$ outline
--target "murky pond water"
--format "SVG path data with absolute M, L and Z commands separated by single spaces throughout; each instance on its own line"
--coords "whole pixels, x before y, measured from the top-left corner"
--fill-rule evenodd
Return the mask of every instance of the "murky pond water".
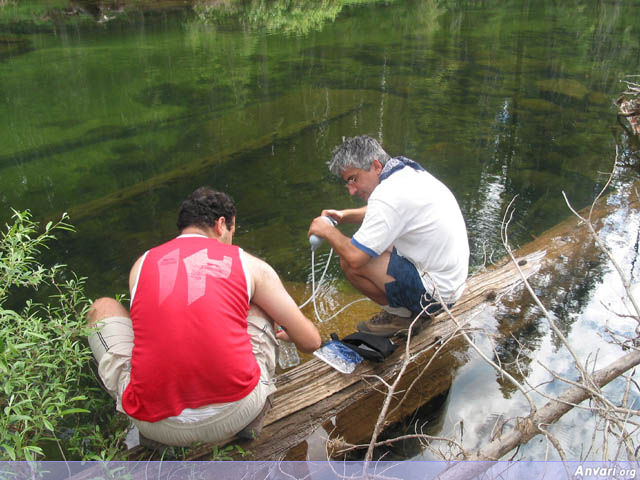
M 306 233 L 310 220 L 324 208 L 345 208 L 359 205 L 327 171 L 326 162 L 342 137 L 366 133 L 377 137 L 391 154 L 412 157 L 447 184 L 457 196 L 468 225 L 474 269 L 491 256 L 500 257 L 500 225 L 506 204 L 518 194 L 512 240 L 522 245 L 569 214 L 560 195 L 563 190 L 576 206 L 585 206 L 605 181 L 601 173 L 612 169 L 616 144 L 627 140 L 616 120 L 614 101 L 624 88 L 621 79 L 640 70 L 640 5 L 630 0 L 560 4 L 515 0 L 504 3 L 451 1 L 333 2 L 331 11 L 309 6 L 308 11 L 278 10 L 278 15 L 255 15 L 254 3 L 246 2 L 229 12 L 179 10 L 86 27 L 44 28 L 37 33 L 8 32 L 5 41 L 0 36 L 0 223 L 8 222 L 11 208 L 29 209 L 42 221 L 69 212 L 78 233 L 66 236 L 47 256 L 68 263 L 77 273 L 88 277 L 88 291 L 95 296 L 126 292 L 128 269 L 142 251 L 173 236 L 178 202 L 202 183 L 228 191 L 238 203 L 238 244 L 272 264 L 300 303 L 310 291 L 311 267 Z M 466 421 L 482 434 L 486 419 L 500 410 L 503 397 L 509 397 L 490 371 L 471 361 L 456 377 L 447 405 L 443 430 L 473 407 L 465 398 L 490 390 L 487 412 Z M 346 284 L 337 261 L 331 263 L 320 301 L 320 314 L 325 317 L 359 296 Z M 590 299 L 605 275 L 591 282 L 579 301 L 557 301 L 575 320 L 568 329 L 581 332 L 594 322 Z M 370 302 L 361 302 L 321 328 L 324 333 L 348 334 L 355 322 L 376 310 Z M 551 336 L 537 326 L 521 339 L 545 356 L 553 348 Z M 317 276 L 329 253 L 322 249 Z M 487 323 L 495 322 L 496 315 L 487 312 Z

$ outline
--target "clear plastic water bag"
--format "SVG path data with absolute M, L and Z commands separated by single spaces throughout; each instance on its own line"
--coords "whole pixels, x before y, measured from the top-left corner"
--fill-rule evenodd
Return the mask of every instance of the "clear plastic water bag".
M 300 358 L 296 347 L 294 343 L 281 340 L 279 340 L 279 349 L 278 362 L 281 369 L 287 369 L 296 366 L 300 363 Z

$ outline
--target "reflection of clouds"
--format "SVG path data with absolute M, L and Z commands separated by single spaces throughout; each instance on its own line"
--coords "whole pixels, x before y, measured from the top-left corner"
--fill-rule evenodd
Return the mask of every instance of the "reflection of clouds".
M 576 282 L 556 286 L 553 281 L 558 273 L 569 268 L 569 275 L 591 275 L 592 268 L 576 269 L 576 264 L 558 262 L 553 271 L 535 278 L 536 285 L 548 287 L 543 290 L 554 294 L 540 297 L 543 304 L 549 306 L 563 299 L 575 308 L 568 311 L 572 324 L 564 332 L 581 363 L 588 362 L 587 370 L 599 369 L 620 357 L 623 353 L 620 347 L 607 341 L 606 328 L 630 337 L 635 336 L 636 321 L 632 318 L 618 316 L 614 312 L 626 315 L 635 314 L 625 297 L 623 285 L 616 271 L 608 263 L 586 294 L 586 302 L 576 302 L 575 291 L 580 285 Z M 437 435 L 452 436 L 461 420 L 464 424 L 463 445 L 469 449 L 477 449 L 488 442 L 497 418 L 511 419 L 529 414 L 528 403 L 517 390 L 506 399 L 495 371 L 473 353 L 470 361 L 458 371 L 453 383 L 442 429 Z M 573 359 L 566 348 L 560 348 L 545 319 L 538 320 L 543 331 L 534 348 L 526 348 L 532 358 L 525 372 L 527 384 L 538 387 L 546 394 L 557 395 L 567 389 L 569 385 L 554 379 L 540 364 L 544 365 L 561 376 L 573 380 L 579 378 Z M 605 456 L 609 459 L 616 455 L 617 441 L 611 438 L 608 452 L 603 454 L 602 435 L 600 431 L 591 445 L 594 431 L 599 428 L 598 418 L 588 410 L 575 408 L 548 429 L 560 442 L 569 460 L 578 460 L 583 457 L 598 460 Z M 609 216 L 600 232 L 601 238 L 625 272 L 630 277 L 638 255 L 636 243 L 640 229 L 640 216 L 621 205 L 616 212 Z M 518 451 L 518 458 L 531 460 L 558 459 L 557 453 L 542 436 L 538 436 Z M 614 403 L 619 402 L 624 391 L 624 380 L 618 379 L 604 388 L 605 393 Z M 503 335 L 508 333 L 486 316 L 475 320 L 494 334 L 498 327 Z M 491 347 L 487 338 L 476 334 L 476 340 L 484 352 L 492 355 Z M 513 316 L 530 315 L 534 309 L 527 307 L 523 309 L 517 303 L 511 306 L 524 311 Z M 640 394 L 635 390 L 630 397 L 636 401 L 632 408 L 640 408 Z M 534 394 L 535 403 L 540 407 L 549 401 L 542 396 Z M 497 318 L 505 306 L 486 312 Z M 640 295 L 640 285 L 636 284 L 632 288 Z M 430 453 L 423 453 L 424 458 L 432 458 Z M 527 296 L 519 302 L 530 302 Z M 509 371 L 513 373 L 516 369 L 510 365 Z M 519 339 L 530 343 L 530 338 Z
M 467 216 L 468 231 L 474 232 L 475 240 L 475 244 L 470 246 L 472 252 L 483 252 L 483 245 L 477 243 L 479 240 L 486 241 L 494 238 L 499 234 L 502 221 L 502 195 L 505 190 L 505 175 L 498 176 L 485 171 L 481 172 L 479 188 L 478 186 L 479 194 L 474 198 L 476 199 L 472 205 Z M 497 239 L 489 242 L 491 245 L 497 243 Z

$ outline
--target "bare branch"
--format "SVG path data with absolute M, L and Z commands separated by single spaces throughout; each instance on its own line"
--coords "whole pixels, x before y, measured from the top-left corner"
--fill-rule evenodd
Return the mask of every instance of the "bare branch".
M 636 315 L 636 321 L 640 324 L 640 307 L 636 301 L 634 296 L 631 291 L 631 286 L 619 264 L 613 256 L 608 248 L 603 243 L 594 228 L 591 219 L 593 208 L 593 204 L 590 210 L 588 219 L 584 219 L 571 205 L 566 196 L 565 192 L 562 192 L 565 201 L 570 210 L 579 218 L 584 222 L 598 246 L 607 256 L 616 270 L 623 284 L 627 297 L 631 302 L 634 308 Z M 611 182 L 615 169 L 615 162 L 613 169 L 605 186 L 598 196 L 597 199 Z M 618 160 L 618 148 L 616 145 L 616 163 Z

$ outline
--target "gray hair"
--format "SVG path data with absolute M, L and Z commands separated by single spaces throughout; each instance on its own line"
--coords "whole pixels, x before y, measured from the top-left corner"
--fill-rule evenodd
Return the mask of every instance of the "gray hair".
M 369 170 L 373 161 L 377 159 L 384 166 L 391 157 L 386 153 L 375 139 L 367 135 L 356 136 L 358 137 L 343 138 L 343 144 L 336 147 L 332 153 L 332 159 L 329 163 L 329 169 L 335 176 L 341 176 L 342 172 L 348 168 L 357 168 Z

